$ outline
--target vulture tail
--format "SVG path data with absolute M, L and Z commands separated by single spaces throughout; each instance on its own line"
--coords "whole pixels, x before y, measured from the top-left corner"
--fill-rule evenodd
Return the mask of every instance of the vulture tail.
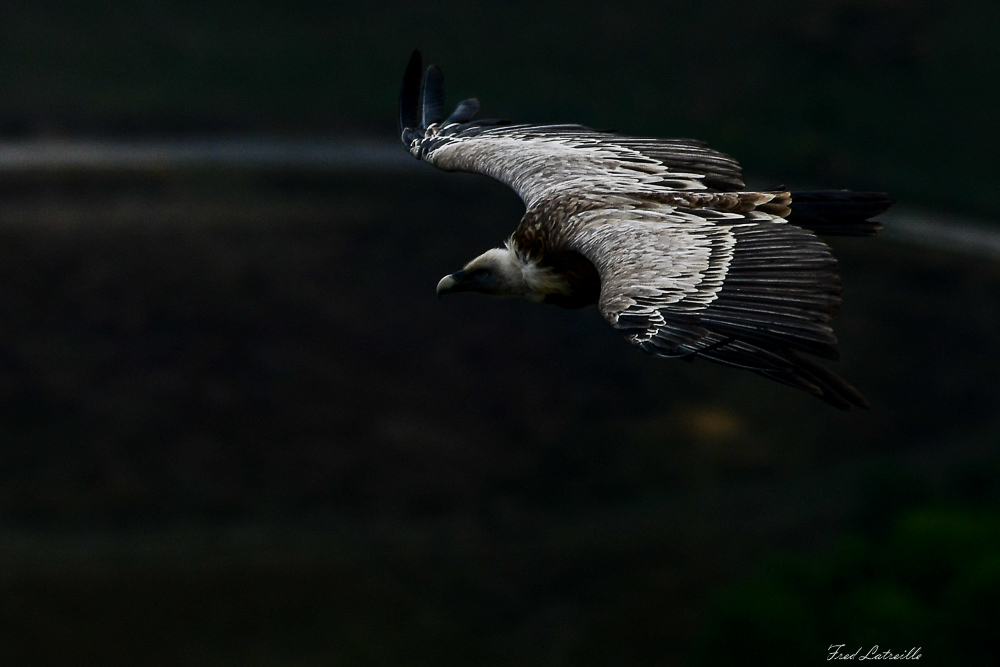
M 844 190 L 831 190 L 827 191 L 791 192 L 791 211 L 786 220 L 790 223 L 821 235 L 854 236 L 875 236 L 884 225 L 871 219 L 887 210 L 895 202 L 886 193 L 868 192 L 855 192 Z

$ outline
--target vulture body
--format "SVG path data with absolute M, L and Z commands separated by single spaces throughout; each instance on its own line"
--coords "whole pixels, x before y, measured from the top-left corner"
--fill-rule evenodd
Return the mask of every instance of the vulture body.
M 487 251 L 438 283 L 438 294 L 467 291 L 503 296 L 517 296 L 574 309 L 596 303 L 602 315 L 634 345 L 657 356 L 692 360 L 699 357 L 748 370 L 806 391 L 839 408 L 868 407 L 864 397 L 840 377 L 802 353 L 837 360 L 831 321 L 840 302 L 841 286 L 834 257 L 816 234 L 874 236 L 881 225 L 871 219 L 893 203 L 884 193 L 746 191 L 738 162 L 696 140 L 628 137 L 575 125 L 520 125 L 498 120 L 472 120 L 480 105 L 475 99 L 462 102 L 445 118 L 443 78 L 438 67 L 423 69 L 419 52 L 414 52 L 406 69 L 400 99 L 400 133 L 403 144 L 414 157 L 442 169 L 484 174 L 511 186 L 526 204 L 526 213 L 505 247 Z

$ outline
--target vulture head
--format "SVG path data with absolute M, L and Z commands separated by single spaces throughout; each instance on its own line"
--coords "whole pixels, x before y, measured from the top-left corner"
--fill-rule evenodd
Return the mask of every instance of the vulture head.
M 534 301 L 542 301 L 552 294 L 564 292 L 568 287 L 559 275 L 547 268 L 541 267 L 532 261 L 523 259 L 519 254 L 508 246 L 504 248 L 495 248 L 487 251 L 466 264 L 462 269 L 441 279 L 437 286 L 437 293 L 439 297 L 445 294 L 464 291 L 477 292 L 494 296 L 506 296 L 525 297 Z

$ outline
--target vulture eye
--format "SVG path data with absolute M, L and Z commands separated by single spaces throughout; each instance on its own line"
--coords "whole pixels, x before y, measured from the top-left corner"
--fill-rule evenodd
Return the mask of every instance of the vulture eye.
M 491 270 L 482 268 L 476 270 L 472 272 L 472 277 L 478 279 L 486 279 L 491 278 L 492 274 Z

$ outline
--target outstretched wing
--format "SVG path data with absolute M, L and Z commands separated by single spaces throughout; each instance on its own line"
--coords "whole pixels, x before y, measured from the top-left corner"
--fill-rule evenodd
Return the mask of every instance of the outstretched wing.
M 403 143 L 413 156 L 447 171 L 464 171 L 488 175 L 512 187 L 530 208 L 544 199 L 573 192 L 587 192 L 591 194 L 650 193 L 669 191 L 732 191 L 744 188 L 739 164 L 730 157 L 706 147 L 704 143 L 688 139 L 660 139 L 627 137 L 575 125 L 514 125 L 498 120 L 472 120 L 479 106 L 476 100 L 462 101 L 451 116 L 444 117 L 443 78 L 439 69 L 433 66 L 427 69 L 421 85 L 421 56 L 415 50 L 408 65 L 400 97 L 400 132 Z
M 742 193 L 719 195 L 715 210 L 636 200 L 578 213 L 566 224 L 571 231 L 565 243 L 593 263 L 601 277 L 600 309 L 603 316 L 635 345 L 658 356 L 692 359 L 696 356 L 747 369 L 814 394 L 839 408 L 868 407 L 864 397 L 831 371 L 797 354 L 804 352 L 836 360 L 835 338 L 830 324 L 840 302 L 840 285 L 836 263 L 827 246 L 811 232 L 786 223 L 780 216 L 761 211 L 780 205 L 788 193 Z

